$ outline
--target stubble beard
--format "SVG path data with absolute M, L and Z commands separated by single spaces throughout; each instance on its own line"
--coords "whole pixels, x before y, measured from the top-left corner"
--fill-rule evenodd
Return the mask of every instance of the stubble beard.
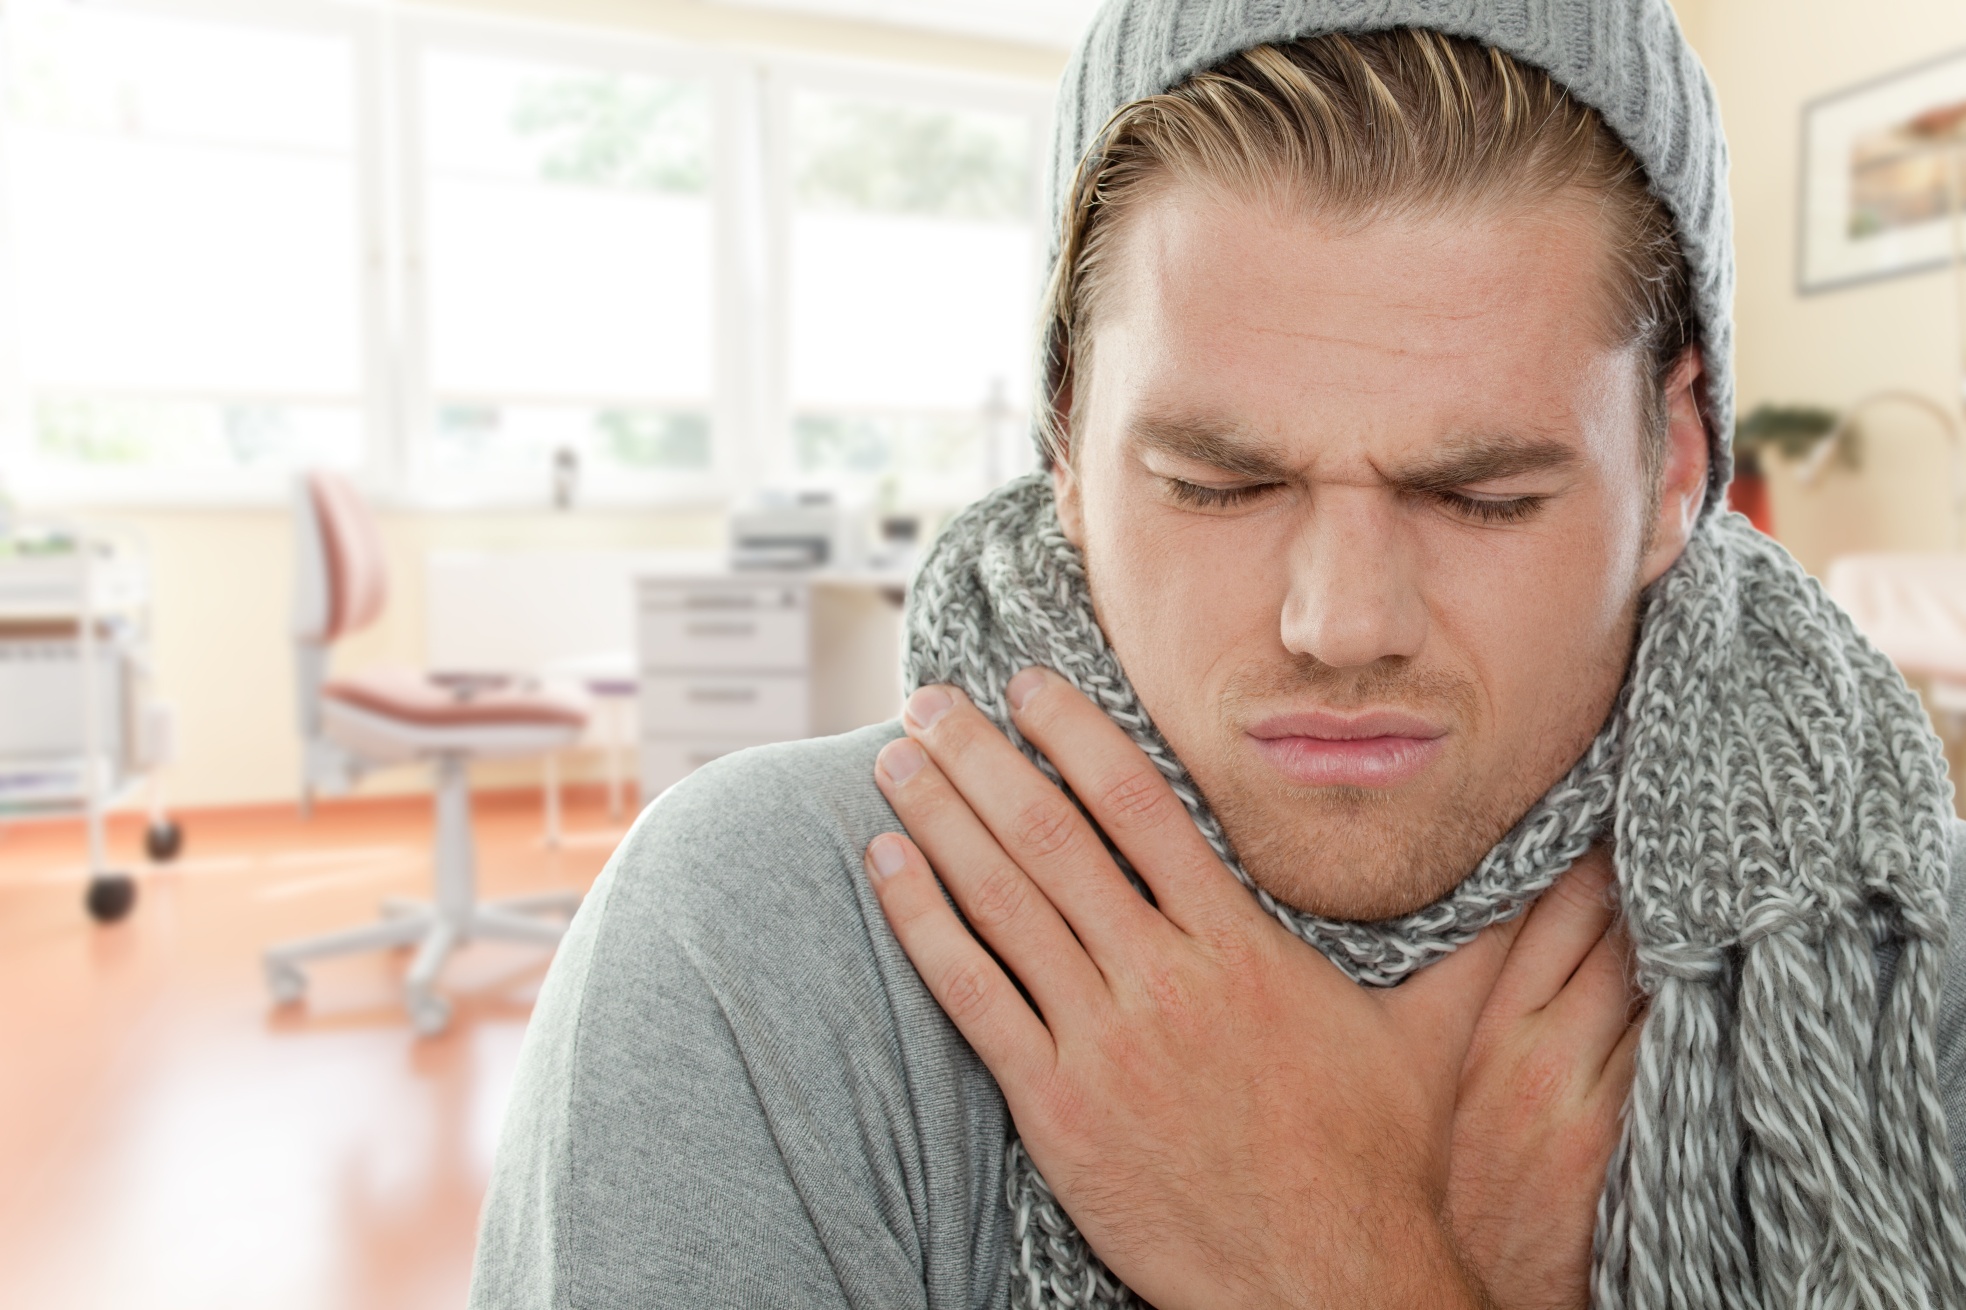
M 1215 707 L 1213 740 L 1188 753 L 1174 743 L 1256 885 L 1294 908 L 1334 919 L 1381 920 L 1409 913 L 1440 898 L 1469 873 L 1544 790 L 1486 788 L 1464 759 L 1442 758 L 1434 767 L 1448 766 L 1445 786 L 1425 795 L 1363 787 L 1306 787 L 1282 779 L 1248 744 L 1242 733 L 1258 707 L 1270 710 L 1309 703 L 1335 710 L 1398 708 L 1450 725 L 1449 752 L 1460 754 L 1462 737 L 1477 726 L 1478 696 L 1472 682 L 1390 660 L 1361 671 L 1341 671 L 1302 657 L 1285 666 L 1245 671 L 1232 677 Z
M 1468 755 L 1475 740 L 1496 726 L 1481 722 L 1481 696 L 1473 680 L 1391 659 L 1362 670 L 1336 670 L 1307 656 L 1290 663 L 1235 673 L 1190 731 L 1178 714 L 1155 720 L 1220 822 L 1238 858 L 1257 885 L 1293 908 L 1333 919 L 1375 921 L 1399 917 L 1434 903 L 1462 881 L 1589 747 L 1614 701 L 1625 663 L 1607 664 L 1555 715 L 1551 730 L 1533 734 L 1521 751 L 1487 769 Z M 1435 763 L 1443 783 L 1429 790 L 1299 786 L 1279 776 L 1245 740 L 1244 728 L 1262 713 L 1308 704 L 1334 710 L 1398 708 L 1450 725 L 1449 754 Z

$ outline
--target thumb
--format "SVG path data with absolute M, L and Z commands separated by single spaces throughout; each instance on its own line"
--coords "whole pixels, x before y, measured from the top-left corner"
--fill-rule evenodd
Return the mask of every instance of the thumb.
M 1496 983 L 1525 917 L 1520 914 L 1507 921 L 1489 926 L 1472 941 L 1424 969 L 1386 995 L 1386 1004 L 1397 1025 L 1419 1049 L 1437 1052 L 1457 1072 L 1464 1061 L 1480 1015 Z

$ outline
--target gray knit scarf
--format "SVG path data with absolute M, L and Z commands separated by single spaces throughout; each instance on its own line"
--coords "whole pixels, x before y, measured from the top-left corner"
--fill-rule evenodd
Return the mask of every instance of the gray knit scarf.
M 1155 762 L 1223 861 L 1277 920 L 1361 983 L 1389 987 L 1523 909 L 1597 839 L 1611 836 L 1624 913 L 1650 1003 L 1622 1134 L 1597 1212 L 1592 1303 L 1615 1308 L 1966 1307 L 1966 1219 L 1951 1166 L 1933 1048 L 1946 939 L 1949 791 L 1941 755 L 1921 707 L 1897 673 L 1786 553 L 1734 514 L 1707 514 L 1682 558 L 1647 594 L 1638 646 L 1618 708 L 1584 756 L 1455 889 L 1433 905 L 1389 922 L 1340 922 L 1298 912 L 1253 885 L 1200 793 L 1151 722 L 1094 619 L 1082 558 L 1060 531 L 1047 474 L 1012 481 L 956 518 L 922 565 L 908 605 L 906 682 L 958 684 L 1055 781 L 1058 773 L 1011 727 L 1004 686 L 1024 666 L 1051 667 L 1102 706 Z M 1022 1308 L 1137 1304 L 1091 1252 L 1014 1137 L 1005 1171 L 1016 1244 L 1011 1300 Z

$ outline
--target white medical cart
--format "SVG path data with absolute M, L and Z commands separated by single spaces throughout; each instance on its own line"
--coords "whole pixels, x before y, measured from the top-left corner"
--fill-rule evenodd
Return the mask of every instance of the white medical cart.
M 181 848 L 182 832 L 164 811 L 155 773 L 171 752 L 169 714 L 149 696 L 149 579 L 145 555 L 132 543 L 70 529 L 19 530 L 0 541 L 0 820 L 78 812 L 86 818 L 89 878 L 85 905 L 99 922 L 122 918 L 135 902 L 134 880 L 107 867 L 105 811 L 149 779 L 151 811 L 145 846 L 153 861 L 171 860 Z

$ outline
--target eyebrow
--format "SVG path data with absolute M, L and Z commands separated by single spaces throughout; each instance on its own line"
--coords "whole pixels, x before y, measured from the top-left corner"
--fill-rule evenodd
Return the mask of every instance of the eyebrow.
M 1293 476 L 1293 469 L 1281 452 L 1249 436 L 1203 422 L 1174 418 L 1148 417 L 1133 423 L 1130 433 L 1141 446 L 1175 457 L 1188 460 L 1255 481 L 1283 481 Z
M 1388 483 L 1401 491 L 1420 494 L 1439 493 L 1483 482 L 1568 467 L 1578 462 L 1578 454 L 1571 446 L 1550 438 L 1507 435 L 1460 439 L 1427 459 L 1390 474 Z
M 1572 466 L 1579 459 L 1575 449 L 1550 437 L 1501 435 L 1457 439 L 1420 461 L 1386 475 L 1387 484 L 1400 491 L 1416 494 L 1440 493 L 1477 483 Z M 1292 464 L 1280 450 L 1250 435 L 1202 421 L 1150 416 L 1133 424 L 1131 435 L 1141 446 L 1255 481 L 1287 481 L 1296 475 Z

